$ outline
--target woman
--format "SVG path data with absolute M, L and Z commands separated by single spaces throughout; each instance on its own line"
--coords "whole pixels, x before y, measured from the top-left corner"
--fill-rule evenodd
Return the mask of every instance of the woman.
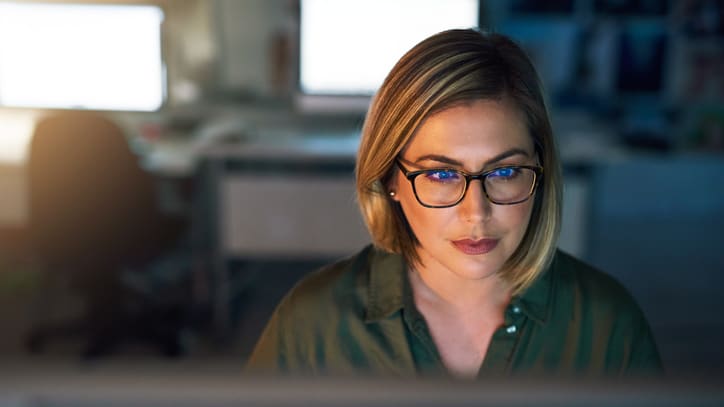
M 374 243 L 355 256 L 325 268 L 301 281 L 283 300 L 274 313 L 249 360 L 249 367 L 283 373 L 320 374 L 450 375 L 460 377 L 519 374 L 566 374 L 619 375 L 660 371 L 661 365 L 649 326 L 635 301 L 618 282 L 556 249 L 561 215 L 561 171 L 537 73 L 524 52 L 506 37 L 469 30 L 449 30 L 426 39 L 405 54 L 388 75 L 372 103 L 364 124 L 356 169 L 358 201 Z

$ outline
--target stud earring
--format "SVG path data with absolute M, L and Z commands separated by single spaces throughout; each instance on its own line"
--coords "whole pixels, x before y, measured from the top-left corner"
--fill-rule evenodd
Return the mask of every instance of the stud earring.
M 392 198 L 393 197 L 396 195 L 395 191 L 390 191 L 389 194 Z

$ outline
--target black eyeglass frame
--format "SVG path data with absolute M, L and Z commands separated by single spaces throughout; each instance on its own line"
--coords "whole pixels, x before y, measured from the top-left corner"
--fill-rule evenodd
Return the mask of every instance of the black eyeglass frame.
M 409 170 L 402 164 L 401 160 L 398 156 L 394 162 L 409 182 L 411 183 L 416 200 L 423 206 L 429 208 L 449 208 L 457 205 L 464 199 L 471 181 L 476 179 L 481 181 L 483 191 L 487 199 L 492 203 L 498 205 L 512 205 L 521 203 L 527 201 L 533 194 L 536 190 L 543 173 L 543 167 L 539 166 L 519 165 L 505 165 L 477 173 L 468 173 L 464 171 L 452 168 L 433 168 L 413 171 Z M 414 180 L 419 175 L 430 172 L 431 171 L 450 171 L 455 172 L 461 175 L 465 178 L 465 185 L 459 199 L 451 204 L 441 205 L 430 205 L 422 202 L 418 195 Z M 491 199 L 488 193 L 484 182 L 487 176 L 492 173 L 502 169 L 528 169 L 534 171 L 534 179 L 529 192 L 523 199 L 517 201 L 501 203 Z

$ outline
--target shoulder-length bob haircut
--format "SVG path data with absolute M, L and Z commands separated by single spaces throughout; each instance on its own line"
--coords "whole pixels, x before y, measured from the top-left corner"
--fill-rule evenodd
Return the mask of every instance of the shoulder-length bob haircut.
M 511 40 L 502 35 L 470 29 L 455 29 L 436 34 L 422 41 L 405 54 L 392 69 L 372 101 L 364 122 L 356 166 L 356 192 L 362 214 L 375 245 L 387 251 L 401 254 L 410 265 L 420 261 L 417 251 L 418 243 L 398 203 L 392 200 L 386 187 L 394 173 L 394 161 L 427 117 L 448 108 L 478 100 L 493 100 L 508 104 L 518 110 L 532 138 L 543 173 L 536 192 L 531 220 L 521 244 L 500 270 L 501 277 L 511 285 L 514 294 L 521 293 L 550 263 L 555 251 L 560 227 L 562 186 L 560 165 L 540 81 L 534 67 L 525 52 Z

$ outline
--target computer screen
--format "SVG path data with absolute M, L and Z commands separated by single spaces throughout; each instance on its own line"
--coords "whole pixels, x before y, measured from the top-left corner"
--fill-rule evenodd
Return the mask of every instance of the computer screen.
M 479 0 L 300 0 L 298 82 L 297 106 L 304 111 L 365 111 L 370 99 L 394 64 L 402 55 L 420 41 L 433 34 L 447 29 L 477 27 L 479 22 Z
M 160 7 L 149 5 L 78 4 L 1 2 L 0 7 L 0 107 L 75 109 L 133 111 L 156 111 L 163 105 L 166 91 L 166 77 L 162 54 L 161 27 L 164 16 Z

